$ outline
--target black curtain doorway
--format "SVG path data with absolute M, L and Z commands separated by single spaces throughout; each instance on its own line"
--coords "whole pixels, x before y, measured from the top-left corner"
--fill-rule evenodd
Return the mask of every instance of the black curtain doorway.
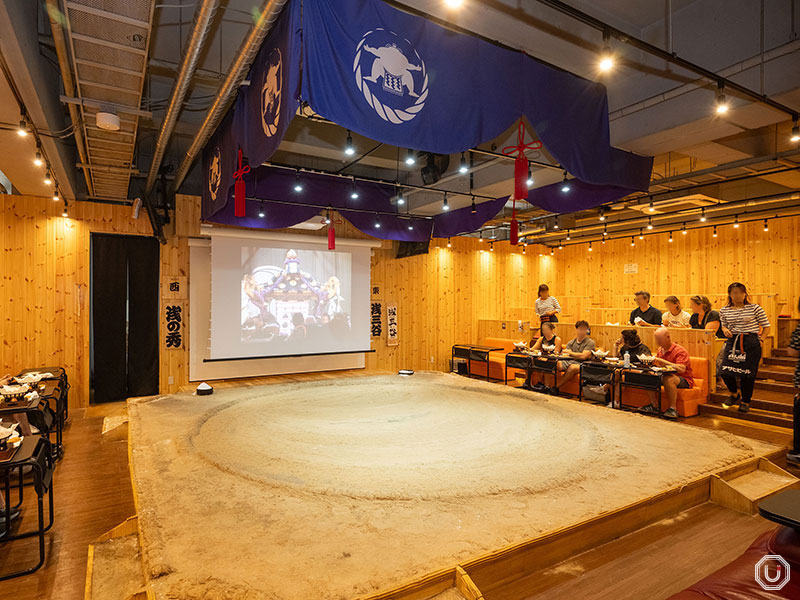
M 92 393 L 94 402 L 112 402 L 136 396 L 152 395 L 158 393 L 159 277 L 159 243 L 154 237 L 132 236 L 92 233 L 91 238 L 91 287 L 92 303 L 91 326 L 91 365 Z

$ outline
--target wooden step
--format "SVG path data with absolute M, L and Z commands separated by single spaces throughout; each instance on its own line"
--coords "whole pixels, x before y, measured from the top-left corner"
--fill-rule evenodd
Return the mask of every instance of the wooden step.
M 792 417 L 785 413 L 759 409 L 751 407 L 749 413 L 742 413 L 738 412 L 738 406 L 733 406 L 727 409 L 721 405 L 708 403 L 698 405 L 699 414 L 704 415 L 711 415 L 724 416 L 745 421 L 754 422 L 792 429 L 793 424 Z
M 793 397 L 795 393 L 795 389 L 791 382 L 779 382 L 773 381 L 757 380 L 755 383 L 755 390 L 761 390 L 770 391 L 783 393 Z
M 737 470 L 721 476 L 714 475 L 711 480 L 711 501 L 727 508 L 751 515 L 755 514 L 759 503 L 768 497 L 788 489 L 800 488 L 800 480 L 790 473 L 778 467 L 768 460 L 761 458 L 758 462 L 749 466 L 745 469 Z
M 783 414 L 787 414 L 791 415 L 793 411 L 793 403 L 790 401 L 784 401 L 764 398 L 760 396 L 756 397 L 754 396 L 751 401 L 751 409 L 758 409 Z M 729 394 L 715 393 L 710 395 L 710 400 L 715 404 L 719 405 L 729 401 Z M 773 394 L 783 397 L 782 394 Z
M 774 365 L 765 365 L 759 369 L 757 377 L 760 380 L 772 380 L 778 382 L 787 382 L 791 383 L 793 381 L 794 371 L 794 367 Z
M 797 358 L 787 357 L 764 357 L 763 360 L 763 365 L 767 367 L 778 366 L 784 366 L 792 368 L 796 367 L 798 360 Z
M 788 347 L 776 347 L 772 349 L 772 357 L 786 357 L 790 358 L 788 352 Z M 797 359 L 795 356 L 794 360 L 796 361 Z

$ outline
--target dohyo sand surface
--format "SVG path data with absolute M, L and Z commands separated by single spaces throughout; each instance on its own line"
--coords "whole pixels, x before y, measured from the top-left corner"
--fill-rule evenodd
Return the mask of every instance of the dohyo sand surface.
M 159 599 L 347 599 L 387 589 L 476 556 L 575 523 L 675 487 L 733 463 L 769 453 L 775 446 L 728 434 L 439 373 L 427 373 L 406 377 L 386 375 L 219 390 L 213 396 L 173 395 L 130 402 L 131 469 L 137 497 L 145 571 Z

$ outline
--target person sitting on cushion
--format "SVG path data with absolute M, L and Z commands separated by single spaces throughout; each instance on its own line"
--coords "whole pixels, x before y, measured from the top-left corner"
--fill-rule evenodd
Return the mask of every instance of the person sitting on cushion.
M 683 310 L 680 301 L 676 296 L 672 295 L 667 297 L 664 302 L 668 310 L 662 314 L 662 323 L 664 327 L 690 327 L 691 316 L 687 311 Z
M 564 353 L 573 359 L 559 361 L 558 368 L 564 372 L 560 382 L 561 388 L 579 373 L 581 361 L 591 358 L 592 354 L 592 350 L 596 350 L 596 343 L 588 336 L 589 328 L 588 321 L 580 320 L 575 324 L 576 332 L 576 337 L 567 343 Z
M 621 331 L 621 338 L 615 341 L 612 352 L 612 356 L 616 357 L 623 358 L 626 352 L 629 354 L 631 363 L 640 363 L 639 355 L 645 355 L 649 356 L 651 352 L 648 346 L 643 343 L 635 329 L 627 329 Z
M 659 345 L 654 365 L 675 369 L 676 373 L 665 374 L 662 378 L 662 384 L 670 406 L 664 413 L 665 418 L 675 419 L 679 416 L 676 409 L 677 403 L 677 389 L 690 389 L 693 385 L 693 375 L 688 350 L 676 343 L 672 342 L 670 333 L 667 328 L 661 327 L 654 332 L 654 339 Z M 656 392 L 648 392 L 650 399 L 650 404 L 641 408 L 640 412 L 647 414 L 658 414 L 659 409 L 656 404 Z
M 533 352 L 539 351 L 545 354 L 561 354 L 562 342 L 560 337 L 555 334 L 555 324 L 551 322 L 544 322 L 541 327 L 542 334 L 536 341 L 532 349 Z
M 632 311 L 630 317 L 630 324 L 641 326 L 661 326 L 662 322 L 662 314 L 659 310 L 649 305 L 650 296 L 649 292 L 642 290 L 635 293 L 635 300 L 637 304 L 637 308 Z

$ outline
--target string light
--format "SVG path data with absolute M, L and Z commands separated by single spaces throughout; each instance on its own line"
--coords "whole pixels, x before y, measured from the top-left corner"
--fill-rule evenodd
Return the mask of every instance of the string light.
M 405 160 L 406 165 L 410 166 L 415 164 L 416 160 L 412 150 L 408 148 L 407 152 L 407 156 Z
M 701 211 L 700 221 L 702 222 L 706 222 L 707 220 L 705 212 L 705 208 L 702 208 Z
M 347 134 L 346 143 L 344 150 L 344 152 L 347 156 L 351 156 L 355 154 L 355 150 L 350 130 L 347 130 Z
M 735 219 L 733 226 L 735 228 L 739 228 L 740 224 L 739 226 L 738 214 L 737 216 L 736 214 Z
M 468 168 L 467 163 L 464 152 L 462 152 L 461 155 L 459 170 L 460 174 L 465 174 L 467 173 L 469 169 Z
M 728 112 L 729 107 L 726 96 L 724 93 L 724 81 L 720 81 L 718 84 L 718 89 L 716 109 L 716 113 L 720 115 L 724 114 Z
M 648 217 L 648 223 L 647 228 L 648 230 L 652 230 L 653 228 L 652 217 Z

